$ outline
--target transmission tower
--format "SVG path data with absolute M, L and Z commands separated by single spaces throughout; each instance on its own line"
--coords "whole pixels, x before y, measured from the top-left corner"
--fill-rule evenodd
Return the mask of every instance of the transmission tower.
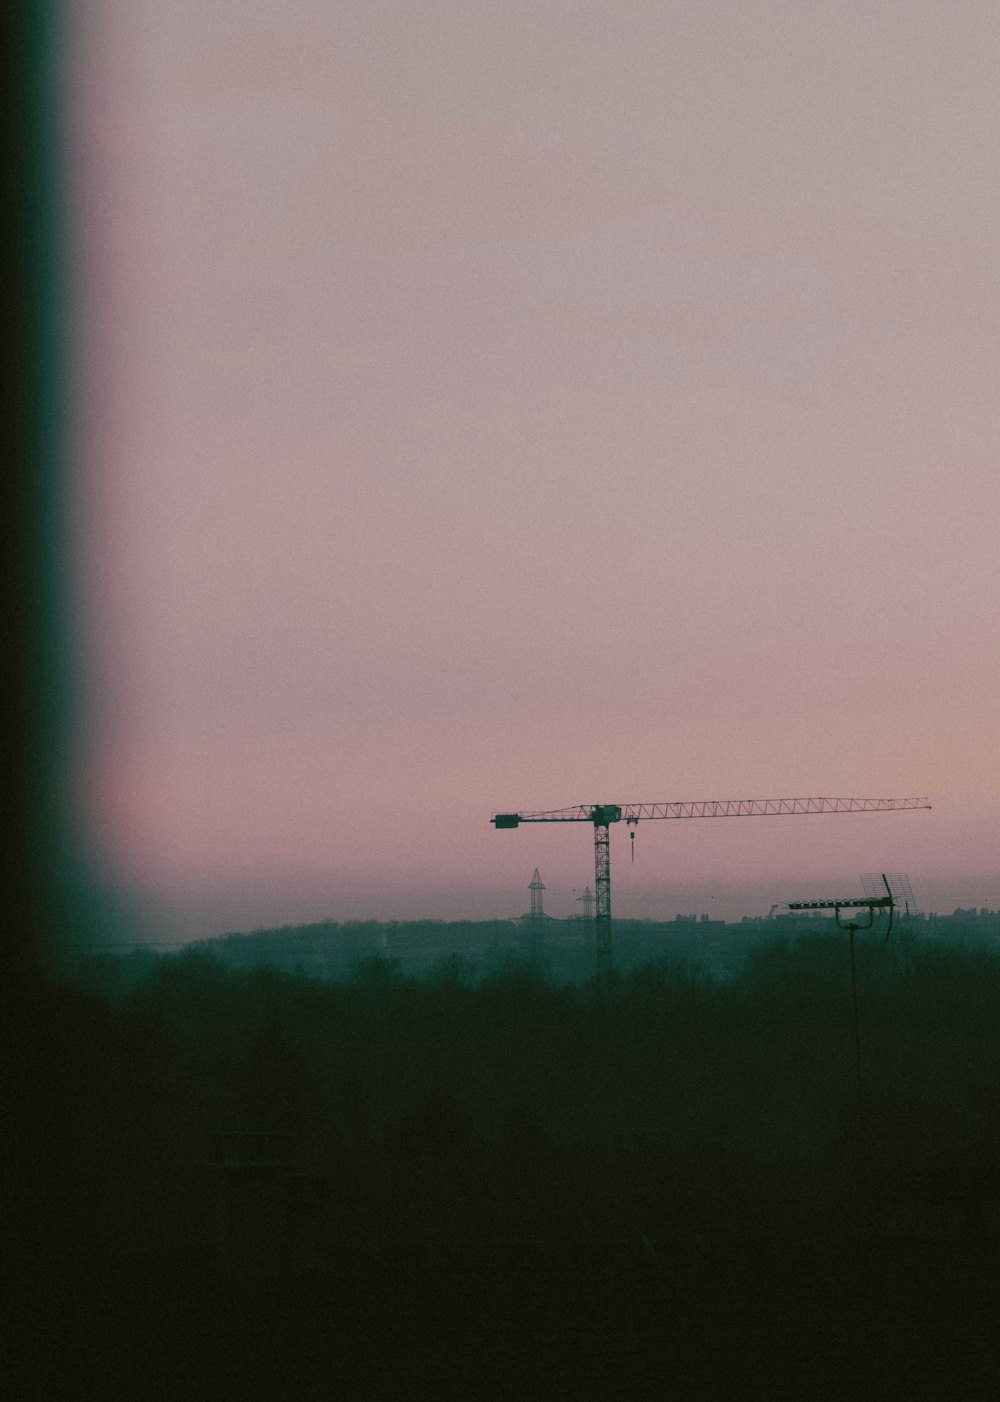
M 588 822 L 594 826 L 596 912 L 595 921 L 595 939 L 598 976 L 606 981 L 612 968 L 612 942 L 609 827 L 624 817 L 634 843 L 635 826 L 642 819 L 711 818 L 844 813 L 928 809 L 927 798 L 879 799 L 819 797 L 815 798 L 716 800 L 627 804 L 579 805 L 565 809 L 526 813 L 496 813 L 491 820 L 496 829 L 515 828 L 525 822 Z
M 540 877 L 539 870 L 535 868 L 529 887 L 530 895 L 530 906 L 528 952 L 533 961 L 541 957 L 543 946 L 543 927 L 544 915 L 542 894 L 545 888 Z
M 588 885 L 581 897 L 576 897 L 577 903 L 583 903 L 583 911 L 582 918 L 588 922 L 593 919 L 594 899 Z

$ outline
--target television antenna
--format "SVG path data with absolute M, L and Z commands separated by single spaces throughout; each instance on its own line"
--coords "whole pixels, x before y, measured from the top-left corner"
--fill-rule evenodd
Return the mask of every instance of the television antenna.
M 873 927 L 877 915 L 888 915 L 883 943 L 888 941 L 898 900 L 902 897 L 907 914 L 912 911 L 914 903 L 909 879 L 903 873 L 862 875 L 861 880 L 866 894 L 861 897 L 787 903 L 788 911 L 833 910 L 837 927 L 849 933 L 850 960 L 855 1060 L 855 1080 L 858 1120 L 857 1163 L 857 1218 L 859 1232 L 862 1220 L 862 1206 L 867 1178 L 867 1138 L 855 944 L 856 933 Z M 841 918 L 843 912 L 851 912 L 846 921 Z M 868 918 L 861 920 L 862 912 Z

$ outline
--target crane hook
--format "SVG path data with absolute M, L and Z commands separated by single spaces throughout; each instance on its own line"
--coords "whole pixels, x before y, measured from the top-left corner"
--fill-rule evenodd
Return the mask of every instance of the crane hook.
M 635 826 L 638 820 L 634 815 L 629 815 L 626 820 L 628 826 L 631 843 L 631 860 L 634 865 L 634 854 Z

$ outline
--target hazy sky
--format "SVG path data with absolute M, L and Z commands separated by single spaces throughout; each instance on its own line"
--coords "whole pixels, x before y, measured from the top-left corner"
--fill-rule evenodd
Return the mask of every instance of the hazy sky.
M 74 522 L 86 701 L 80 799 L 102 860 L 122 882 L 200 910 L 213 928 L 314 917 L 519 914 L 536 864 L 558 915 L 593 878 L 591 832 L 583 826 L 493 832 L 492 812 L 598 802 L 798 795 L 930 796 L 933 812 L 876 817 L 646 823 L 631 867 L 623 831 L 613 834 L 615 906 L 622 915 L 691 910 L 709 890 L 772 890 L 774 900 L 854 887 L 860 870 L 905 869 L 927 905 L 946 874 L 962 880 L 969 904 L 1000 903 L 998 707 L 1000 16 L 994 0 L 525 0 L 198 0 L 77 0 L 67 6 L 66 99 L 74 337 Z

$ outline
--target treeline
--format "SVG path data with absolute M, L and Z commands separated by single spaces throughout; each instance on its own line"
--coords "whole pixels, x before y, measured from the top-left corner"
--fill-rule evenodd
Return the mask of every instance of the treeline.
M 427 977 L 450 955 L 460 955 L 476 979 L 495 975 L 532 948 L 532 930 L 528 919 L 488 921 L 325 921 L 226 934 L 199 941 L 195 947 L 209 953 L 234 970 L 249 971 L 263 967 L 326 980 L 348 981 L 355 962 L 370 955 L 393 959 L 404 976 Z M 616 920 L 614 934 L 615 964 L 624 973 L 665 959 L 699 967 L 718 980 L 738 979 L 753 951 L 762 943 L 805 937 L 811 942 L 834 929 L 832 919 L 786 916 L 773 920 L 746 920 L 736 923 L 682 917 L 672 921 Z M 593 922 L 580 920 L 542 920 L 541 949 L 537 962 L 546 979 L 559 984 L 581 984 L 592 976 L 595 965 Z M 142 980 L 158 956 L 155 947 L 122 945 L 101 956 L 86 946 L 64 949 L 59 967 L 66 976 L 89 983 L 97 976 L 105 988 L 124 991 Z M 897 937 L 908 934 L 968 948 L 1000 948 L 992 917 L 968 921 L 960 910 L 953 917 L 897 918 Z
M 37 1147 L 21 1225 L 40 1252 L 199 1256 L 210 1252 L 214 1229 L 213 1136 L 233 1129 L 277 1132 L 289 1169 L 322 1175 L 330 1182 L 329 1246 L 416 1242 L 601 1241 L 850 1231 L 856 1220 L 859 1185 L 873 1213 L 881 1201 L 917 1193 L 916 1227 L 957 1211 L 970 1230 L 982 1229 L 1000 1187 L 1000 958 L 912 939 L 857 941 L 866 1137 L 861 1161 L 847 936 L 821 934 L 757 946 L 738 979 L 719 983 L 688 963 L 662 960 L 623 971 L 604 989 L 592 979 L 560 984 L 514 953 L 485 974 L 454 953 L 421 977 L 406 976 L 394 957 L 359 955 L 344 978 L 322 980 L 266 968 L 237 970 L 204 949 L 93 960 L 76 978 L 36 989 L 29 1101 L 21 1129 Z
M 263 966 L 324 979 L 347 980 L 356 960 L 371 955 L 393 958 L 405 975 L 426 976 L 448 955 L 459 954 L 480 978 L 503 970 L 512 957 L 529 952 L 533 934 L 528 920 L 476 921 L 373 921 L 339 922 L 328 920 L 309 924 L 226 934 L 202 940 L 197 945 L 233 969 L 250 970 Z M 753 925 L 688 920 L 665 922 L 619 920 L 615 926 L 615 961 L 625 971 L 666 957 L 703 966 L 716 976 L 731 977 L 740 971 L 750 949 L 770 932 Z M 559 983 L 581 983 L 592 975 L 595 964 L 593 922 L 581 920 L 542 921 L 542 967 L 547 978 Z M 122 964 L 122 949 L 108 952 L 107 977 L 126 983 L 142 973 L 156 950 L 138 945 L 129 964 Z M 65 950 L 61 967 L 72 976 L 90 977 L 95 964 L 93 952 Z

